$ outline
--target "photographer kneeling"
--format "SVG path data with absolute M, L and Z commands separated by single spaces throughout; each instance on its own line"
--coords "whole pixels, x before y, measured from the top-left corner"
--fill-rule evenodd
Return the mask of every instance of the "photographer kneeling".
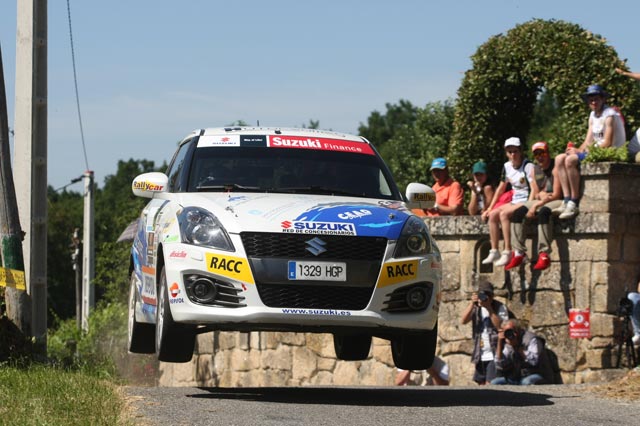
M 499 339 L 495 360 L 498 376 L 490 382 L 495 385 L 528 385 L 553 383 L 553 372 L 545 350 L 545 340 L 529 331 L 525 331 L 516 320 L 507 320 L 498 334 Z

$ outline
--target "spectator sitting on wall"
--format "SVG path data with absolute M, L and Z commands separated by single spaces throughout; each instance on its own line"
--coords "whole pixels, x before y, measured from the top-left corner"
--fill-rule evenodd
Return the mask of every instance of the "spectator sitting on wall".
M 498 377 L 492 380 L 490 384 L 499 385 L 520 385 L 549 384 L 553 383 L 553 371 L 546 352 L 544 339 L 529 331 L 524 330 L 519 324 L 517 320 L 507 320 L 498 334 L 499 339 L 496 354 L 496 365 Z
M 421 382 L 411 378 L 412 370 L 406 370 L 398 369 L 395 381 L 395 384 L 399 386 L 412 385 L 439 386 L 449 386 L 449 368 L 447 363 L 439 357 L 436 356 L 431 367 L 426 370 L 427 374 L 427 377 L 422 377 Z
M 569 144 L 564 154 L 558 154 L 555 161 L 564 197 L 562 205 L 552 211 L 559 215 L 560 219 L 567 219 L 575 217 L 578 213 L 580 182 L 579 164 L 586 157 L 591 146 L 606 147 L 623 147 L 626 137 L 622 118 L 619 112 L 604 103 L 609 95 L 602 86 L 595 84 L 589 86 L 582 97 L 591 110 L 588 121 L 588 130 L 584 141 L 578 149 Z
M 494 194 L 494 187 L 489 180 L 487 172 L 487 164 L 483 161 L 478 161 L 472 166 L 473 180 L 467 181 L 467 185 L 471 191 L 470 201 L 468 207 L 468 211 L 469 215 L 474 215 L 481 214 L 485 211 L 492 199 Z
M 634 345 L 640 345 L 640 280 L 637 286 L 637 292 L 631 292 L 626 296 L 632 303 L 631 321 L 634 333 L 634 336 L 632 337 L 632 341 Z
M 450 177 L 446 160 L 443 158 L 435 158 L 432 162 L 430 170 L 435 181 L 435 183 L 432 187 L 436 194 L 436 202 L 433 208 L 424 210 L 424 213 L 428 216 L 459 215 L 463 213 L 463 191 L 459 182 L 455 181 Z
M 491 203 L 482 216 L 488 220 L 491 248 L 487 257 L 482 260 L 482 264 L 489 264 L 493 263 L 497 266 L 505 266 L 511 261 L 512 253 L 510 230 L 510 220 L 514 212 L 527 201 L 532 199 L 537 193 L 537 188 L 534 177 L 534 165 L 523 154 L 521 140 L 515 136 L 506 140 L 504 144 L 505 153 L 509 161 L 504 163 L 501 180 L 497 188 Z M 508 184 L 512 187 L 513 193 L 510 203 L 496 207 Z M 504 241 L 504 250 L 499 253 L 499 241 L 501 230 Z
M 505 266 L 505 271 L 521 265 L 526 257 L 526 251 L 524 227 L 524 219 L 538 219 L 538 259 L 533 270 L 543 270 L 549 267 L 550 263 L 549 253 L 551 249 L 552 233 L 553 232 L 551 211 L 562 203 L 562 195 L 561 186 L 557 174 L 557 170 L 554 166 L 554 159 L 550 156 L 548 144 L 543 141 L 533 143 L 532 150 L 536 162 L 534 172 L 536 182 L 539 190 L 533 199 L 515 211 L 511 220 L 511 232 L 513 237 L 514 255 L 509 264 Z
M 498 341 L 498 332 L 503 322 L 514 316 L 504 304 L 494 299 L 494 285 L 486 280 L 478 285 L 478 291 L 471 296 L 471 301 L 463 313 L 461 319 L 462 324 L 472 323 L 472 335 L 474 344 L 471 361 L 475 366 L 473 380 L 480 385 L 484 385 L 496 377 L 494 359 Z

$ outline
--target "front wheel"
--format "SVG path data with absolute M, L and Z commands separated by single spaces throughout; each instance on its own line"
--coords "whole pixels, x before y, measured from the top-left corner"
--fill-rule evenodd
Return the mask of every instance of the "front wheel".
M 391 339 L 391 347 L 393 360 L 396 367 L 405 370 L 425 370 L 432 366 L 434 360 L 437 341 L 437 324 L 433 330 L 414 334 L 407 334 L 395 336 Z
M 191 361 L 195 345 L 196 334 L 194 326 L 174 323 L 170 308 L 165 268 L 163 267 L 161 272 L 156 313 L 156 352 L 160 361 L 182 363 Z
M 137 295 L 136 280 L 135 271 L 132 271 L 130 281 L 130 291 L 128 307 L 128 352 L 135 353 L 151 354 L 155 352 L 155 326 L 152 324 L 138 322 L 136 319 Z

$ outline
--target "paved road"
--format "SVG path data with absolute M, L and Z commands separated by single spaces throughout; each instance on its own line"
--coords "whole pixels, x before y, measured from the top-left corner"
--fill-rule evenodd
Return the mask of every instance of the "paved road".
M 640 401 L 628 402 L 601 398 L 579 385 L 559 385 L 561 386 L 440 388 L 434 387 L 374 388 L 368 387 L 234 388 L 198 388 L 126 387 L 125 391 L 131 401 L 137 425 L 235 425 L 239 426 L 296 425 L 370 426 L 409 425 L 515 425 L 519 426 L 588 425 L 639 425 Z

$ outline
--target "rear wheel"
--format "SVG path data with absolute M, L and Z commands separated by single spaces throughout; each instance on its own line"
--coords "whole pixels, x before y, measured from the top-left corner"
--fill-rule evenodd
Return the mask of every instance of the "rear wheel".
M 147 354 L 155 352 L 155 326 L 152 324 L 138 322 L 135 317 L 137 304 L 137 293 L 135 272 L 132 272 L 130 280 L 130 291 L 128 307 L 128 351 L 132 353 L 140 353 Z
M 334 343 L 334 347 L 337 359 L 350 361 L 363 360 L 367 358 L 370 350 L 372 338 L 370 335 L 350 334 L 333 334 Z
M 156 313 L 156 352 L 160 361 L 171 362 L 189 362 L 192 357 L 195 345 L 196 334 L 194 326 L 174 323 L 170 308 L 165 268 L 161 269 L 160 284 Z
M 397 368 L 408 370 L 423 370 L 428 369 L 434 362 L 437 339 L 437 325 L 433 330 L 416 334 L 408 334 L 396 336 L 391 339 L 391 347 L 393 360 Z

